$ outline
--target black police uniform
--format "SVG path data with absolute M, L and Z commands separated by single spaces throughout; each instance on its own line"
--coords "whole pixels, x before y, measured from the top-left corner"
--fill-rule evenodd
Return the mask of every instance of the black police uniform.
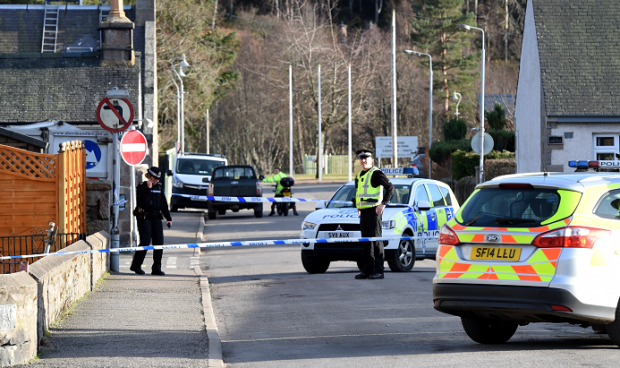
M 364 260 L 364 268 L 361 270 L 363 274 L 368 276 L 380 274 L 382 276 L 384 272 L 384 241 L 363 242 Z M 376 215 L 376 207 L 360 209 L 360 229 L 362 237 L 382 237 L 382 229 L 381 225 L 382 219 L 382 215 Z M 382 202 L 384 205 L 388 203 L 392 196 L 394 190 L 394 186 L 383 172 L 379 170 L 375 170 L 372 174 L 370 181 L 371 186 L 376 187 L 380 185 L 384 187 L 385 191 Z M 358 186 L 358 180 L 356 177 L 355 184 L 356 190 Z M 367 171 L 362 171 L 362 175 L 366 172 Z
M 164 245 L 164 238 L 162 220 L 162 213 L 167 221 L 172 221 L 162 184 L 158 183 L 149 188 L 146 181 L 137 186 L 137 207 L 144 209 L 146 213 L 142 216 L 137 218 L 137 222 L 140 238 L 140 242 L 139 246 L 149 246 L 152 240 L 152 245 Z M 161 263 L 163 255 L 163 250 L 153 250 L 153 263 L 152 270 L 154 274 L 163 274 L 161 271 Z M 130 269 L 134 271 L 140 269 L 146 255 L 147 251 L 136 251 Z

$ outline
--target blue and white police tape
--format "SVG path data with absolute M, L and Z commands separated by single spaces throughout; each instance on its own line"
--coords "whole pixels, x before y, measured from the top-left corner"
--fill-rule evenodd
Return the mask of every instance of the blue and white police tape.
M 219 202 L 229 202 L 252 203 L 279 203 L 284 202 L 288 203 L 293 202 L 325 202 L 326 204 L 330 203 L 345 204 L 353 205 L 353 201 L 332 200 L 314 199 L 308 199 L 288 197 L 235 197 L 213 196 L 208 196 L 192 195 L 176 193 L 165 193 L 167 194 L 189 198 L 196 201 L 200 201 L 204 202 L 208 200 Z M 405 204 L 392 204 L 390 203 L 386 206 L 408 206 Z
M 161 245 L 155 246 L 133 247 L 108 249 L 94 250 L 70 251 L 63 251 L 52 253 L 45 253 L 28 255 L 6 256 L 0 257 L 0 260 L 21 259 L 50 256 L 71 255 L 95 253 L 112 253 L 136 251 L 147 250 L 197 248 L 203 248 L 237 246 L 277 245 L 287 245 L 319 243 L 349 243 L 375 241 L 402 240 L 413 240 L 417 238 L 413 237 L 402 237 L 398 238 L 392 237 L 363 237 L 361 238 L 329 238 L 307 239 L 266 240 L 244 241 L 216 243 L 203 243 L 183 244 Z

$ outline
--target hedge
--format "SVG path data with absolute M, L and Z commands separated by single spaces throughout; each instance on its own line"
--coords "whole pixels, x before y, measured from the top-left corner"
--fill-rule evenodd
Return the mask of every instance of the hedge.
M 433 162 L 441 164 L 442 163 L 449 159 L 453 152 L 457 150 L 467 151 L 471 151 L 471 139 L 460 139 L 462 140 L 448 141 L 440 141 L 434 142 L 432 146 L 429 154 Z
M 461 150 L 457 150 L 452 153 L 452 172 L 454 181 L 467 176 L 475 176 L 475 167 L 479 165 L 480 156 L 474 152 L 466 152 Z M 503 151 L 502 152 L 496 151 L 491 151 L 489 154 L 485 155 L 485 159 L 514 159 L 515 156 L 513 152 Z
M 515 140 L 515 132 L 511 131 L 494 129 L 488 129 L 487 131 L 489 135 L 493 138 L 494 142 L 494 150 L 499 152 L 506 150 L 506 151 L 515 152 L 516 141 Z

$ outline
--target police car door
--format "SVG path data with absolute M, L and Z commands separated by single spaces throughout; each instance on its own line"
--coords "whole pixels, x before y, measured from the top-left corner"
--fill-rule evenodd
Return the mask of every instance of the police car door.
M 436 239 L 434 244 L 429 232 L 429 219 L 432 224 L 433 216 L 436 220 L 435 212 L 433 208 L 429 210 L 424 211 L 417 209 L 418 204 L 422 201 L 426 201 L 432 205 L 428 192 L 424 184 L 420 183 L 414 189 L 414 208 L 416 208 L 416 238 L 415 244 L 417 253 L 424 254 L 434 254 L 437 248 L 438 241 Z
M 444 197 L 439 187 L 433 183 L 427 183 L 426 186 L 430 195 L 431 201 L 430 203 L 432 207 L 428 225 L 430 234 L 432 238 L 430 245 L 427 241 L 427 249 L 436 252 L 438 245 L 439 230 L 447 221 L 449 216 L 451 219 L 451 209 L 448 207 Z

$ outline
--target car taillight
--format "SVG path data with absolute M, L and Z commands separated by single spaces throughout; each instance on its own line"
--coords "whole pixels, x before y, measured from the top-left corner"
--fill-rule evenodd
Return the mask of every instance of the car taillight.
M 257 196 L 261 196 L 262 192 L 262 187 L 260 182 L 256 182 L 256 192 Z
M 607 237 L 611 235 L 611 231 L 597 228 L 585 227 L 567 227 L 550 231 L 537 236 L 531 244 L 537 247 L 542 248 L 569 247 L 574 248 L 592 248 L 596 240 Z
M 208 189 L 208 196 L 213 196 L 214 194 L 214 184 L 212 183 L 210 183 Z
M 439 236 L 439 244 L 448 245 L 456 245 L 460 244 L 458 237 L 454 231 L 453 231 L 449 226 L 445 225 L 440 229 Z

